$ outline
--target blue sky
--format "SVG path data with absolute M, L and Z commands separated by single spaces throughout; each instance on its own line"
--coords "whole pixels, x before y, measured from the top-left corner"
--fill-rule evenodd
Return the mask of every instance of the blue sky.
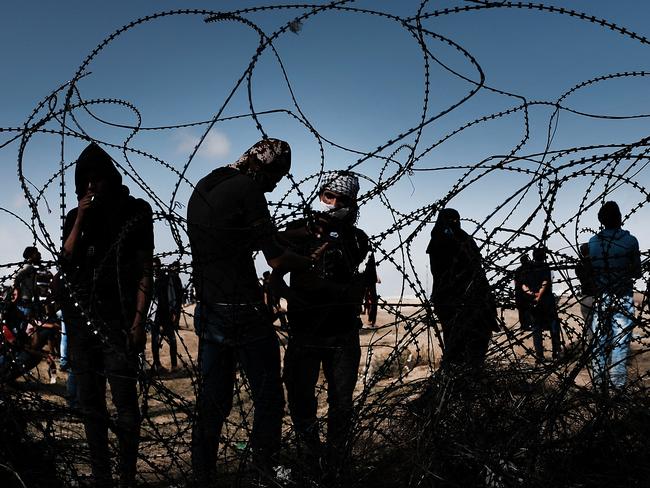
M 322 138 L 365 154 L 421 123 L 424 94 L 424 57 L 414 37 L 399 23 L 379 16 L 330 10 L 307 19 L 297 34 L 286 32 L 273 43 L 280 56 L 300 110 Z M 203 15 L 174 15 L 143 23 L 114 39 L 94 57 L 77 86 L 84 99 L 119 99 L 136 106 L 144 128 L 211 120 L 223 106 L 224 117 L 249 113 L 246 82 L 227 99 L 254 54 L 259 38 L 248 26 L 230 20 L 205 24 Z M 608 28 L 557 13 L 526 9 L 493 8 L 423 19 L 422 27 L 460 45 L 481 65 L 487 86 L 533 101 L 553 102 L 579 82 L 616 72 L 649 70 L 649 47 Z M 222 11 L 273 3 L 240 1 L 168 1 L 58 2 L 25 0 L 0 6 L 0 41 L 3 64 L 0 128 L 22 127 L 39 101 L 72 78 L 83 61 L 105 37 L 136 18 L 167 10 L 192 8 Z M 473 120 L 518 106 L 522 99 L 483 89 L 465 103 L 427 125 L 413 153 L 422 154 L 412 175 L 405 175 L 383 195 L 398 213 L 392 212 L 376 197 L 363 207 L 359 225 L 375 237 L 383 234 L 395 219 L 444 198 L 465 171 L 440 167 L 473 165 L 487 158 L 508 154 L 524 136 L 522 111 L 467 128 L 439 145 L 434 143 Z M 429 36 L 430 88 L 426 118 L 452 107 L 475 87 L 479 72 L 469 59 L 445 42 Z M 582 88 L 565 100 L 564 106 L 581 112 L 622 116 L 650 114 L 649 77 L 611 79 Z M 561 111 L 550 150 L 597 144 L 629 144 L 647 136 L 647 118 L 603 120 Z M 215 124 L 187 170 L 188 181 L 196 181 L 213 168 L 231 162 L 260 137 L 250 116 Z M 530 184 L 532 176 L 501 169 L 479 180 L 449 201 L 466 217 L 481 223 L 516 190 Z M 285 112 L 259 116 L 267 134 L 288 140 L 293 148 L 293 173 L 298 180 L 319 171 L 320 149 L 313 134 Z M 153 155 L 181 170 L 207 126 L 140 132 L 130 141 L 130 147 Z M 267 49 L 258 61 L 252 77 L 254 110 L 296 110 L 277 60 Z M 568 1 L 544 3 L 601 17 L 646 36 L 650 5 L 642 1 Z M 25 176 L 40 189 L 60 165 L 60 135 L 37 134 L 28 142 L 23 160 Z M 17 179 L 18 142 L 0 148 L 0 206 L 29 221 L 30 213 Z M 172 172 L 142 156 L 129 155 L 134 168 L 162 202 L 169 203 L 176 179 Z M 23 247 L 33 242 L 29 232 L 13 217 L 0 212 L 0 262 L 16 262 Z M 593 179 L 589 176 L 570 179 L 560 187 L 552 218 L 561 224 L 571 218 Z M 552 106 L 530 106 L 529 139 L 517 154 L 521 156 L 544 151 Z M 571 246 L 588 238 L 586 227 L 596 228 L 595 207 L 548 241 L 550 248 L 574 256 Z M 57 181 L 47 191 L 38 209 L 47 232 L 57 245 L 60 238 L 59 186 Z M 100 124 L 81 111 L 74 111 L 80 126 L 96 139 L 122 146 L 130 131 Z M 427 222 L 409 247 L 415 268 L 408 273 L 427 287 L 429 282 L 425 249 L 431 224 Z M 252 13 L 245 16 L 269 34 L 306 10 L 288 9 Z M 377 0 L 344 4 L 409 17 L 416 14 L 420 2 Z M 137 115 L 125 106 L 101 103 L 91 106 L 94 115 L 118 124 L 133 125 Z M 532 187 L 503 227 L 519 228 L 541 199 Z M 396 295 L 401 291 L 401 273 L 385 258 L 380 267 L 382 295 Z M 342 169 L 356 162 L 359 156 L 325 143 L 325 169 Z M 650 244 L 647 209 L 641 207 L 625 225 L 639 237 L 643 250 Z M 627 211 L 645 197 L 627 184 L 610 195 Z M 498 254 L 508 232 L 497 232 L 485 252 L 504 265 L 516 257 L 516 252 Z M 399 240 L 393 235 L 375 239 L 376 245 L 400 263 Z M 157 251 L 176 250 L 168 228 L 162 223 L 156 227 Z M 383 162 L 372 157 L 355 168 L 371 180 L 379 178 Z M 645 187 L 650 179 L 642 163 L 623 162 L 617 172 L 632 164 L 635 182 Z M 64 161 L 73 162 L 83 145 L 73 137 L 65 137 Z M 424 12 L 478 3 L 458 1 L 438 1 L 425 5 Z M 489 231 L 500 225 L 513 206 L 508 205 L 484 224 Z M 543 215 L 527 224 L 527 231 L 538 235 L 543 225 Z M 532 245 L 532 240 L 521 236 L 501 251 Z M 191 187 L 181 184 L 177 201 L 185 204 Z M 267 199 L 276 202 L 289 187 L 286 183 Z M 75 206 L 72 188 L 67 187 L 66 207 Z M 403 237 L 415 231 L 418 221 L 402 228 Z M 409 151 L 401 150 L 394 159 L 406 164 Z M 535 169 L 536 162 L 517 162 L 516 167 Z M 120 162 L 125 162 L 120 149 L 108 150 Z M 314 179 L 300 187 L 307 194 L 313 190 Z M 396 163 L 389 164 L 383 177 L 395 173 Z M 144 195 L 134 182 L 128 182 L 134 194 Z M 388 157 L 397 147 L 397 143 L 380 153 Z M 559 167 L 574 156 L 566 156 L 553 163 Z M 16 134 L 0 132 L 0 143 Z M 362 182 L 362 193 L 371 189 L 372 183 Z M 472 232 L 476 226 L 468 221 L 463 226 Z M 288 201 L 300 202 L 294 191 Z M 46 127 L 59 129 L 54 120 Z M 603 149 L 588 154 L 612 153 Z M 413 145 L 413 136 L 402 141 Z

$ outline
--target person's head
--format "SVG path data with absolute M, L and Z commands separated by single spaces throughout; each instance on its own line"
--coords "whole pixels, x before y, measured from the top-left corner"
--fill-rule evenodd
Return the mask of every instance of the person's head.
M 161 270 L 161 261 L 159 257 L 154 257 L 152 260 L 152 266 L 154 273 L 159 274 Z
M 100 202 L 107 195 L 117 192 L 122 187 L 122 179 L 121 175 L 115 166 L 110 155 L 94 142 L 92 142 L 84 149 L 76 161 L 75 174 L 75 189 L 78 200 L 90 192 L 94 194 Z
M 23 256 L 24 260 L 31 263 L 38 264 L 41 260 L 41 255 L 37 248 L 33 246 L 28 246 L 24 249 Z
M 461 230 L 460 223 L 460 215 L 458 211 L 452 208 L 444 208 L 439 211 L 438 217 L 436 221 L 435 227 L 439 228 L 441 231 L 455 233 Z
M 355 175 L 347 171 L 337 171 L 326 176 L 319 192 L 319 198 L 321 209 L 332 216 L 341 220 L 355 220 L 358 211 L 357 198 L 359 190 L 359 180 Z
M 617 229 L 621 227 L 622 223 L 622 218 L 620 210 L 616 202 L 612 201 L 606 201 L 601 208 L 598 213 L 598 219 L 603 226 L 607 229 Z
M 528 254 L 526 253 L 525 253 L 520 256 L 520 261 L 521 265 L 525 265 L 530 263 L 530 258 Z
M 543 247 L 536 247 L 538 248 L 533 249 L 533 260 L 538 263 L 540 263 L 545 262 L 546 258 L 546 249 Z
M 271 273 L 268 271 L 264 271 L 263 274 L 263 278 L 265 281 L 270 279 Z
M 587 243 L 581 243 L 579 247 L 579 252 L 581 257 L 588 257 L 589 255 L 589 244 Z
M 232 166 L 247 175 L 255 181 L 263 192 L 269 192 L 273 191 L 281 179 L 289 172 L 291 165 L 291 150 L 289 144 L 283 140 L 267 138 L 259 141 L 246 151 Z

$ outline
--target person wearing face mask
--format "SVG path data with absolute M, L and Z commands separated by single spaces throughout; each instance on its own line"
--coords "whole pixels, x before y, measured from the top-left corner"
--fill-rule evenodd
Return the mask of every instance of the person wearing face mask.
M 288 303 L 287 311 L 290 335 L 284 361 L 283 377 L 287 390 L 290 414 L 302 449 L 313 468 L 325 465 L 325 475 L 337 476 L 346 470 L 345 460 L 350 451 L 350 435 L 353 413 L 353 394 L 357 379 L 360 356 L 359 330 L 361 326 L 360 315 L 363 293 L 369 282 L 376 276 L 368 236 L 355 225 L 358 213 L 357 200 L 359 185 L 357 177 L 348 172 L 336 172 L 327 176 L 320 190 L 317 211 L 308 219 L 302 219 L 289 223 L 283 235 L 297 253 L 307 255 L 324 246 L 324 251 L 311 269 L 291 272 L 290 286 L 282 291 Z M 327 419 L 327 444 L 324 453 L 321 445 L 317 415 L 316 386 L 322 366 L 327 383 L 328 414 Z M 274 281 L 280 273 L 274 270 Z
M 437 220 L 431 233 L 431 239 L 426 251 L 430 260 L 430 267 L 433 277 L 432 300 L 434 310 L 441 325 L 444 344 L 442 362 L 442 367 L 468 367 L 472 369 L 480 368 L 484 362 L 492 332 L 499 330 L 495 301 L 483 268 L 480 252 L 473 238 L 460 228 L 460 214 L 455 209 L 445 208 L 440 211 Z
M 257 142 L 233 164 L 215 169 L 197 183 L 188 203 L 187 214 L 188 234 L 192 253 L 193 279 L 197 297 L 194 322 L 199 341 L 198 361 L 200 374 L 196 416 L 192 432 L 192 465 L 197 486 L 210 486 L 215 482 L 217 450 L 222 427 L 231 410 L 237 362 L 245 374 L 251 389 L 254 408 L 254 419 L 250 443 L 254 468 L 263 479 L 272 477 L 276 454 L 280 447 L 284 399 L 280 373 L 280 358 L 279 343 L 263 298 L 263 289 L 258 281 L 253 256 L 260 249 L 270 267 L 289 270 L 311 266 L 311 259 L 287 251 L 276 241 L 276 231 L 270 215 L 264 193 L 271 192 L 290 168 L 291 152 L 288 142 L 268 138 Z
M 135 486 L 136 466 L 139 443 L 140 416 L 137 393 L 138 354 L 143 352 L 146 341 L 145 324 L 152 279 L 153 233 L 152 209 L 146 201 L 131 196 L 111 158 L 103 149 L 93 142 L 86 147 L 77 159 L 75 169 L 75 185 L 79 205 L 66 214 L 63 230 L 63 247 L 60 258 L 64 288 L 61 292 L 71 364 L 76 376 L 78 399 L 84 422 L 95 487 L 113 486 L 108 438 L 109 416 L 106 403 L 106 380 L 110 385 L 113 402 L 117 411 L 116 433 L 119 446 L 119 486 Z

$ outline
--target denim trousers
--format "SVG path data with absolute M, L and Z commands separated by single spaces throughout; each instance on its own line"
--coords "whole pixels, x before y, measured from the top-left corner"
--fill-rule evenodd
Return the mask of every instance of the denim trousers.
M 218 445 L 224 423 L 232 409 L 234 388 L 237 365 L 242 369 L 250 386 L 254 412 L 250 445 L 255 466 L 262 471 L 270 469 L 275 455 L 280 448 L 282 419 L 284 412 L 284 395 L 281 382 L 279 341 L 267 317 L 250 310 L 228 317 L 204 306 L 195 314 L 195 325 L 199 338 L 199 367 L 200 375 L 196 414 L 192 432 L 192 466 L 196 480 L 200 485 L 212 483 L 215 477 Z M 230 333 L 238 320 L 242 320 L 241 327 L 249 331 L 255 328 L 252 322 L 258 320 L 259 334 L 252 340 L 234 340 Z
M 610 382 L 614 387 L 621 388 L 625 386 L 627 379 L 627 360 L 629 355 L 632 332 L 634 325 L 634 304 L 632 295 L 621 296 L 602 294 L 596 302 L 593 311 L 592 323 L 593 343 L 592 371 L 594 384 L 603 386 Z
M 353 394 L 357 380 L 361 354 L 360 350 L 359 333 L 356 327 L 350 333 L 334 338 L 327 338 L 320 341 L 316 338 L 308 338 L 290 337 L 284 360 L 283 378 L 287 389 L 289 409 L 294 427 L 300 439 L 306 446 L 311 455 L 319 455 L 321 449 L 317 413 L 318 404 L 316 394 L 316 387 L 319 377 L 321 366 L 327 383 L 327 400 L 328 404 L 327 427 L 327 458 L 331 464 L 339 464 L 344 460 L 349 449 L 349 436 L 352 424 L 353 410 Z
M 67 324 L 68 342 L 71 364 L 75 377 L 77 389 L 77 398 L 83 418 L 86 436 L 90 452 L 91 465 L 96 487 L 113 486 L 110 458 L 108 432 L 110 421 L 106 401 L 106 388 L 107 380 L 110 385 L 112 400 L 117 412 L 117 419 L 113 429 L 118 439 L 119 451 L 119 473 L 121 486 L 131 486 L 135 484 L 136 468 L 140 430 L 140 415 L 137 390 L 137 354 L 128 350 L 123 321 L 118 320 L 106 321 L 106 334 L 103 341 L 91 333 L 83 321 L 77 322 L 68 318 Z

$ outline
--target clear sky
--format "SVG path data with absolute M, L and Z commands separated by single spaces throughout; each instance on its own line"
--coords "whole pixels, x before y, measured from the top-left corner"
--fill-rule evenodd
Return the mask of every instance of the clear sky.
M 404 143 L 412 147 L 399 150 L 387 166 L 374 156 L 354 168 L 368 179 L 362 181 L 362 193 L 368 192 L 381 177 L 384 181 L 416 155 L 412 174 L 405 174 L 380 197 L 374 196 L 363 205 L 359 223 L 374 239 L 380 261 L 381 295 L 399 295 L 403 279 L 395 264 L 407 267 L 409 279 L 421 281 L 426 290 L 430 282 L 425 249 L 432 222 L 419 229 L 417 219 L 399 228 L 402 239 L 416 232 L 409 247 L 399 247 L 399 237 L 391 229 L 395 220 L 445 198 L 466 170 L 441 168 L 499 163 L 527 134 L 523 110 L 471 126 L 438 143 L 473 120 L 519 107 L 523 101 L 547 103 L 528 106 L 528 137 L 514 155 L 522 157 L 545 151 L 554 102 L 578 83 L 614 73 L 650 71 L 650 46 L 608 27 L 557 12 L 536 9 L 490 8 L 443 14 L 421 19 L 429 73 L 425 126 L 418 140 L 412 133 L 378 153 L 387 158 Z M 276 111 L 258 117 L 267 135 L 287 140 L 293 148 L 293 175 L 297 180 L 318 173 L 321 160 L 318 138 L 286 110 L 310 123 L 323 142 L 325 170 L 341 169 L 357 163 L 359 153 L 371 153 L 422 123 L 425 95 L 425 56 L 417 40 L 416 23 L 348 10 L 329 10 L 305 19 L 297 29 L 281 34 L 273 43 L 290 83 L 273 52 L 267 48 L 257 61 L 250 81 L 255 112 Z M 249 25 L 229 19 L 206 24 L 203 14 L 175 14 L 143 22 L 115 37 L 93 56 L 76 88 L 85 101 L 112 99 L 124 104 L 99 102 L 72 112 L 81 128 L 95 139 L 121 147 L 133 131 L 98 122 L 94 117 L 126 126 L 161 127 L 210 120 L 216 116 L 229 117 L 250 114 L 247 81 L 237 84 L 254 56 L 260 37 Z M 61 85 L 71 80 L 96 46 L 121 27 L 144 16 L 175 9 L 205 9 L 219 12 L 273 3 L 258 1 L 116 1 L 108 2 L 27 0 L 0 5 L 0 45 L 3 52 L 0 103 L 3 129 L 22 127 L 38 104 Z M 632 144 L 648 136 L 648 117 L 630 117 L 650 114 L 649 76 L 626 76 L 589 84 L 562 100 L 563 109 L 554 121 L 550 152 L 582 146 Z M 539 235 L 546 218 L 533 212 L 540 203 L 549 203 L 548 184 L 530 186 L 535 176 L 511 168 L 536 170 L 541 157 L 513 162 L 475 181 L 448 201 L 466 218 L 484 223 L 488 234 L 499 226 Z M 584 194 L 588 205 L 597 199 L 604 180 L 589 174 L 565 180 L 558 188 L 556 204 L 549 212 L 555 224 L 569 223 L 552 234 L 547 243 L 552 250 L 574 256 L 573 246 L 586 240 L 596 224 L 596 205 L 574 219 Z M 193 183 L 216 166 L 230 163 L 261 136 L 253 119 L 247 116 L 215 123 L 188 167 L 186 178 Z M 208 125 L 138 132 L 127 146 L 154 156 L 179 171 L 185 166 Z M 545 5 L 580 11 L 649 37 L 650 3 L 642 0 L 545 1 Z M 17 177 L 20 140 L 7 143 L 17 132 L 6 129 L 0 136 L 0 205 L 30 223 L 31 213 Z M 28 139 L 22 161 L 24 174 L 39 190 L 57 171 L 61 161 L 61 134 L 39 133 Z M 129 151 L 129 161 L 159 200 L 154 209 L 167 212 L 178 177 L 168 168 Z M 622 160 L 613 172 L 629 176 L 642 190 L 626 182 L 610 194 L 626 212 L 641 203 L 650 179 L 645 160 Z M 34 242 L 28 229 L 13 216 L 0 211 L 0 263 L 17 262 L 24 247 Z M 60 242 L 60 186 L 57 178 L 37 205 L 46 232 L 56 245 Z M 516 259 L 518 249 L 535 243 L 524 235 L 509 243 L 509 231 L 498 230 L 484 251 L 492 263 L 507 264 Z M 310 8 L 253 11 L 243 15 L 269 35 Z M 364 8 L 408 18 L 415 16 L 421 2 L 377 0 L 341 3 L 342 8 Z M 641 207 L 625 224 L 638 236 L 644 251 L 650 244 L 646 207 Z M 613 148 L 579 151 L 553 160 L 550 154 L 543 161 L 559 168 L 576 158 L 613 153 Z M 156 228 L 157 252 L 177 251 L 168 226 L 161 222 Z M 480 6 L 480 2 L 436 1 L 425 4 L 423 14 L 455 7 Z M 84 145 L 76 137 L 66 134 L 63 161 L 72 163 Z M 173 208 L 181 217 L 192 187 L 182 183 Z M 276 203 L 290 187 L 287 182 L 267 198 Z M 66 208 L 75 206 L 73 187 L 66 185 Z M 476 88 L 483 72 L 486 84 L 464 103 L 455 106 Z M 65 90 L 50 102 L 55 111 L 63 108 Z M 60 119 L 51 119 L 42 128 L 60 132 Z M 120 164 L 127 163 L 121 149 L 107 149 Z M 314 190 L 315 178 L 300 186 L 307 196 Z M 528 187 L 521 197 L 501 207 L 511 194 Z M 134 194 L 144 196 L 144 190 L 125 177 Z M 559 170 L 560 178 L 586 165 Z M 47 116 L 48 104 L 39 111 L 33 122 Z M 467 220 L 462 226 L 473 233 L 477 225 Z M 591 117 L 584 114 L 624 117 L 613 120 Z M 300 203 L 295 190 L 286 201 Z M 647 144 L 631 152 L 642 154 Z M 43 254 L 51 258 L 54 247 Z

